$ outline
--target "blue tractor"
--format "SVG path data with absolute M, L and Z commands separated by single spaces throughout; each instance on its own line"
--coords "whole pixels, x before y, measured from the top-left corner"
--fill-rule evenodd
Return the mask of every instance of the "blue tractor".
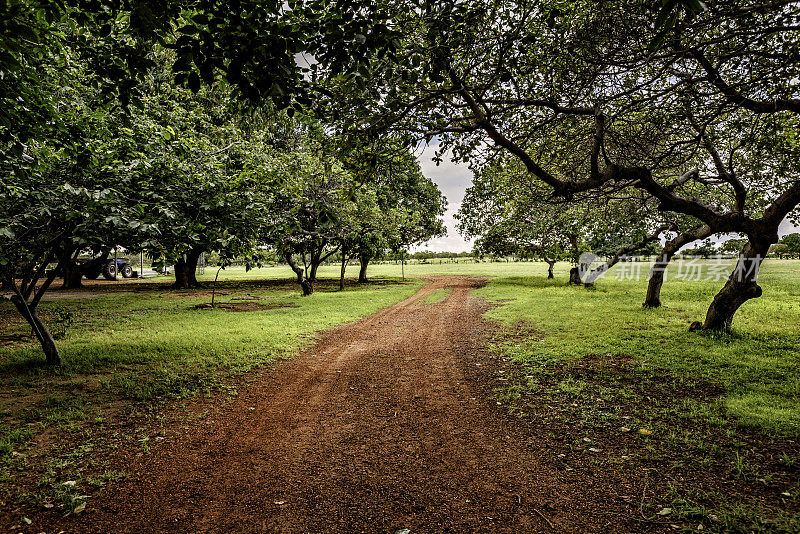
M 126 258 L 118 258 L 116 259 L 110 259 L 103 265 L 101 275 L 107 280 L 115 280 L 118 274 L 125 278 L 131 278 L 133 275 L 133 270 L 130 263 L 130 259 Z

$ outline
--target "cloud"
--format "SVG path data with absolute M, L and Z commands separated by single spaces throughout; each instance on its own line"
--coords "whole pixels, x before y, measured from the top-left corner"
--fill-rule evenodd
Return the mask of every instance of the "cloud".
M 423 244 L 412 248 L 412 252 L 423 250 L 454 252 L 472 251 L 473 245 L 473 240 L 466 241 L 461 237 L 456 228 L 456 223 L 454 215 L 460 207 L 460 203 L 456 204 L 449 204 L 443 218 L 448 231 L 446 236 L 439 238 L 434 238 Z
M 413 251 L 422 250 L 457 252 L 468 251 L 472 250 L 472 241 L 465 241 L 457 231 L 454 215 L 460 207 L 466 189 L 472 182 L 472 173 L 464 164 L 456 164 L 450 161 L 447 154 L 441 164 L 437 166 L 431 159 L 434 155 L 434 149 L 429 147 L 423 150 L 417 157 L 424 175 L 433 181 L 447 198 L 448 202 L 448 207 L 444 217 L 444 221 L 447 228 L 447 235 L 443 237 L 434 239 L 413 248 Z

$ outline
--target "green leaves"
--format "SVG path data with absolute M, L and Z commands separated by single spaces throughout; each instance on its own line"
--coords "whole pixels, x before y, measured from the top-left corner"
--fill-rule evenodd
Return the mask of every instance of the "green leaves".
M 655 33 L 648 46 L 648 54 L 653 54 L 658 48 L 662 46 L 667 35 L 675 28 L 681 14 L 683 14 L 686 20 L 691 20 L 695 15 L 699 14 L 707 9 L 707 5 L 699 0 L 662 0 L 661 7 L 657 15 L 654 25 Z

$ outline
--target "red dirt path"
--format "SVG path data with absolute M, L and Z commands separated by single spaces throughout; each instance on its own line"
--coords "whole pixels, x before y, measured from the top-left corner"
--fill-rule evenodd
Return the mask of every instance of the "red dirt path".
M 481 318 L 489 305 L 469 293 L 484 282 L 469 277 L 435 277 L 414 296 L 361 321 L 326 332 L 311 349 L 240 388 L 235 401 L 215 409 L 209 418 L 192 420 L 171 429 L 166 440 L 153 446 L 154 453 L 121 461 L 132 477 L 113 484 L 100 499 L 92 500 L 83 514 L 62 519 L 42 530 L 73 532 L 388 532 L 409 529 L 411 534 L 449 532 L 637 532 L 643 525 L 626 521 L 632 511 L 615 505 L 613 489 L 578 471 L 564 471 L 544 438 L 537 437 L 516 420 L 506 415 L 490 396 L 496 364 L 484 349 L 492 328 Z M 442 302 L 426 305 L 421 301 L 434 290 L 446 287 L 454 289 Z

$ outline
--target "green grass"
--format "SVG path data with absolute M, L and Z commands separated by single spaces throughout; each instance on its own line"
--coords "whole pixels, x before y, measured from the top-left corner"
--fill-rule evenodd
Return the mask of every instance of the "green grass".
M 434 304 L 440 302 L 445 299 L 448 295 L 452 293 L 452 288 L 444 288 L 440 289 L 437 289 L 433 291 L 423 299 L 423 303 L 427 305 Z
M 566 271 L 563 266 L 554 281 L 543 276 L 497 276 L 475 293 L 497 304 L 485 315 L 502 326 L 491 350 L 506 363 L 506 380 L 496 389 L 497 398 L 513 413 L 547 429 L 558 428 L 559 438 L 571 437 L 570 450 L 582 447 L 581 440 L 588 435 L 620 469 L 651 469 L 651 498 L 642 497 L 641 511 L 649 520 L 660 521 L 659 511 L 666 506 L 671 510 L 668 520 L 696 532 L 698 525 L 715 532 L 800 532 L 800 473 L 798 469 L 800 424 L 800 261 L 766 261 L 759 280 L 765 295 L 745 304 L 736 316 L 731 334 L 690 333 L 689 323 L 703 318 L 710 302 L 724 281 L 693 281 L 667 278 L 662 293 L 662 309 L 642 309 L 647 281 L 624 280 L 624 270 L 613 270 L 592 289 L 565 285 Z
M 765 296 L 746 303 L 736 316 L 732 334 L 700 334 L 687 331 L 689 323 L 703 318 L 708 305 L 723 281 L 666 280 L 662 293 L 663 308 L 651 310 L 641 308 L 646 288 L 646 281 L 616 280 L 614 269 L 592 289 L 565 286 L 562 275 L 551 281 L 541 277 L 503 277 L 495 279 L 476 293 L 491 301 L 507 301 L 487 313 L 487 317 L 506 325 L 525 320 L 545 334 L 539 339 L 528 340 L 503 349 L 507 358 L 533 372 L 540 372 L 563 363 L 583 359 L 633 359 L 643 371 L 665 370 L 675 376 L 711 382 L 725 388 L 724 405 L 743 424 L 759 427 L 767 432 L 800 437 L 800 329 L 800 289 L 799 262 L 766 261 L 760 280 Z

